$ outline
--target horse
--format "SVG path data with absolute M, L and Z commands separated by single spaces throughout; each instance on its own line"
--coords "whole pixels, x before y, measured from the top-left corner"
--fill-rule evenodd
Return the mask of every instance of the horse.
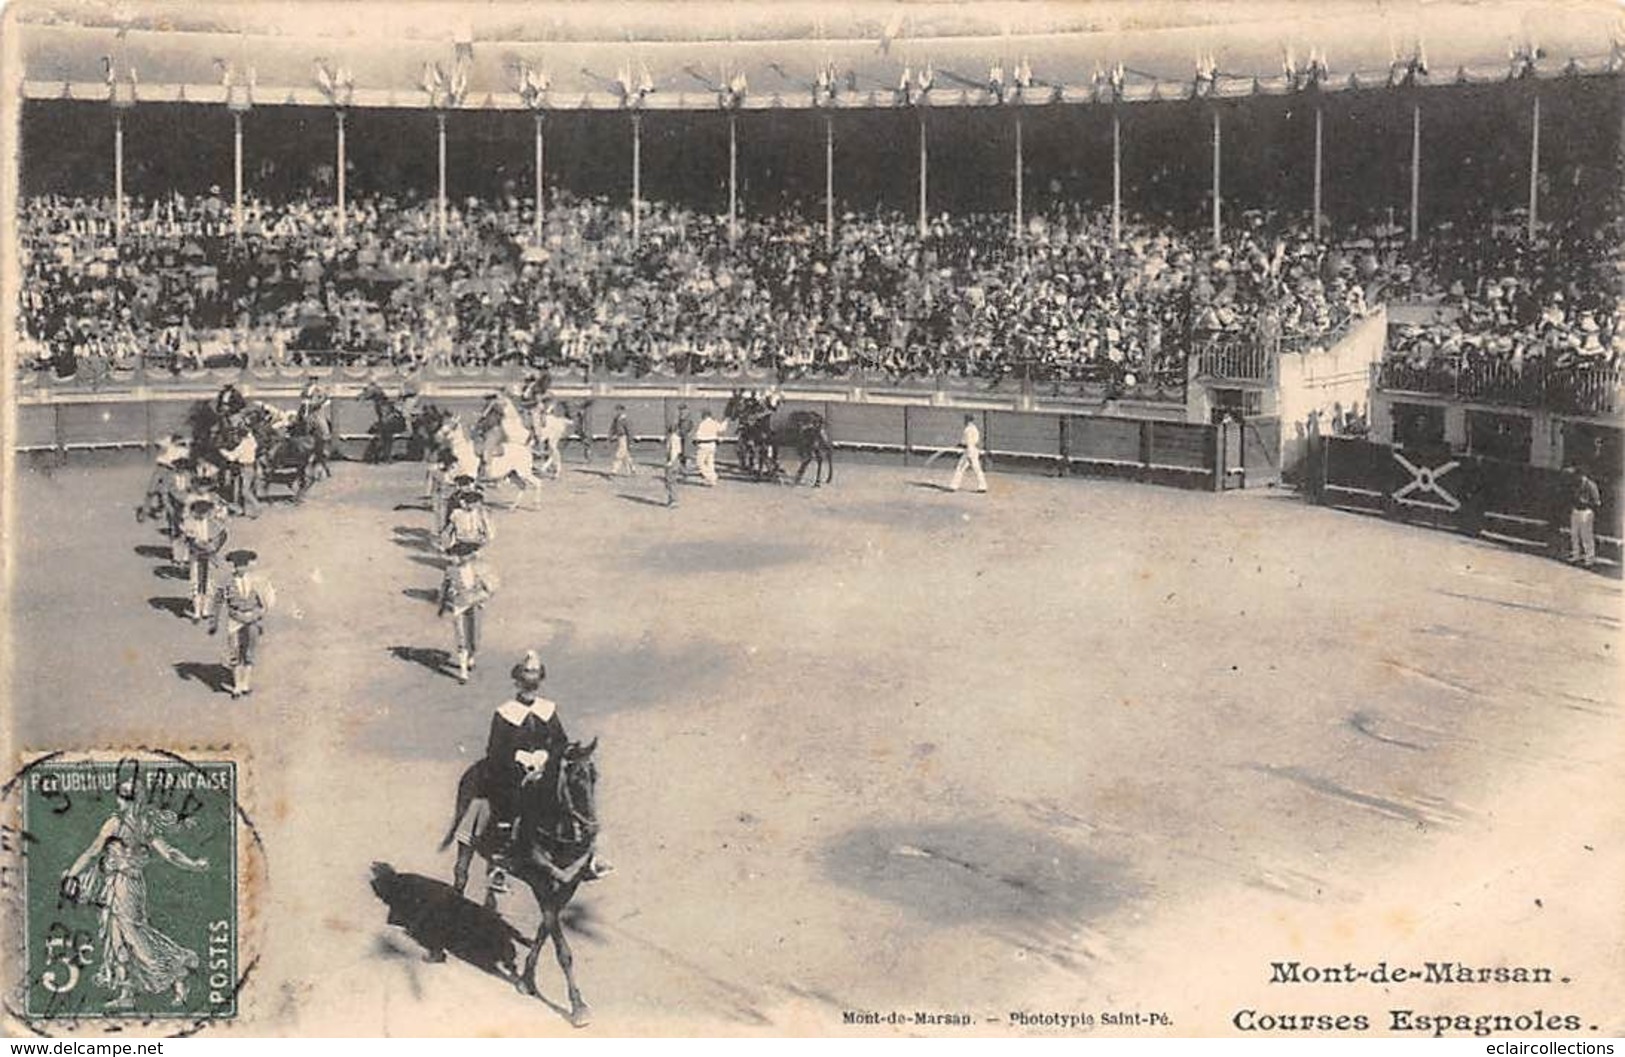
M 452 885 L 460 895 L 465 891 L 470 866 L 476 851 L 487 863 L 488 871 L 499 869 L 530 887 L 541 913 L 541 923 L 515 985 L 522 994 L 537 996 L 535 970 L 542 948 L 550 938 L 567 985 L 571 1024 L 579 1028 L 589 1022 L 590 1010 L 582 998 L 573 974 L 573 957 L 563 929 L 561 913 L 573 897 L 591 863 L 599 830 L 595 796 L 597 769 L 593 756 L 598 743 L 596 738 L 586 746 L 573 742 L 564 750 L 560 766 L 536 771 L 536 779 L 521 783 L 518 800 L 519 811 L 512 838 L 504 845 L 496 827 L 484 827 L 465 844 L 456 833 L 485 779 L 484 760 L 469 766 L 460 780 L 452 826 L 441 844 L 442 851 L 457 838 L 457 856 Z M 488 890 L 485 906 L 495 910 L 495 892 Z M 444 957 L 443 951 L 429 951 L 431 961 Z
M 376 381 L 369 381 L 356 398 L 359 402 L 371 402 L 376 418 L 373 426 L 368 429 L 371 436 L 362 459 L 367 462 L 392 462 L 395 438 L 408 430 L 408 423 L 397 402 L 387 394 Z
M 516 407 L 508 399 L 499 397 L 490 403 L 480 417 L 473 434 L 481 459 L 480 479 L 494 486 L 512 478 L 520 489 L 509 509 L 518 509 L 527 490 L 536 489 L 538 510 L 541 502 L 541 482 L 534 472 L 534 454 L 531 448 L 530 433 Z
M 575 428 L 574 420 L 564 414 L 556 413 L 544 405 L 536 409 L 532 417 L 532 431 L 535 441 L 534 453 L 543 459 L 539 472 L 546 473 L 550 467 L 552 478 L 558 479 L 562 471 L 562 445 Z
M 274 418 L 275 410 L 263 405 L 248 412 L 247 422 L 256 439 L 257 447 L 252 488 L 256 498 L 265 499 L 270 485 L 284 482 L 294 489 L 293 502 L 301 502 L 313 479 L 313 468 L 318 462 L 319 443 L 316 434 L 307 417 L 302 412 L 294 415 L 290 424 L 284 427 Z
M 433 403 L 424 403 L 411 418 L 407 454 L 409 460 L 429 461 L 435 457 L 438 444 L 437 438 L 442 427 L 451 416 L 450 412 Z
M 473 439 L 459 416 L 453 414 L 447 416 L 434 437 L 439 450 L 450 450 L 456 463 L 456 475 L 478 478 L 480 470 L 480 458 Z
M 739 422 L 737 434 L 742 468 L 759 480 L 781 480 L 786 474 L 780 463 L 779 452 L 793 446 L 801 460 L 792 483 L 800 485 L 808 466 L 816 463 L 813 487 L 820 487 L 822 483 L 833 483 L 833 446 L 824 416 L 814 411 L 796 410 L 780 417 L 766 403 L 736 391 L 725 408 L 725 418 Z

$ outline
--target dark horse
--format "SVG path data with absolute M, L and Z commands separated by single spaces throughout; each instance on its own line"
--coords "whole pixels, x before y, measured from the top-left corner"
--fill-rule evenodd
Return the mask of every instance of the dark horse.
M 408 431 L 409 425 L 397 401 L 390 397 L 376 381 L 370 381 L 357 396 L 358 401 L 371 403 L 375 414 L 375 423 L 368 429 L 371 436 L 362 459 L 367 462 L 389 462 L 393 460 L 396 437 Z
M 738 449 L 741 468 L 758 480 L 779 480 L 787 474 L 780 462 L 780 452 L 786 448 L 795 448 L 801 460 L 792 483 L 800 484 L 809 465 L 816 463 L 813 486 L 833 482 L 833 446 L 824 417 L 817 412 L 800 410 L 781 415 L 774 412 L 763 400 L 736 390 L 725 407 L 724 418 L 737 422 Z
M 516 984 L 522 994 L 537 995 L 535 972 L 541 949 L 550 938 L 567 985 L 571 1024 L 580 1028 L 590 1020 L 590 1009 L 582 999 L 573 974 L 573 957 L 562 926 L 561 912 L 573 897 L 591 863 L 598 831 L 595 795 L 597 771 L 593 757 L 597 739 L 584 746 L 573 742 L 564 750 L 560 767 L 545 767 L 521 785 L 518 798 L 519 815 L 511 841 L 490 826 L 479 827 L 471 844 L 458 843 L 453 887 L 462 894 L 474 854 L 478 852 L 487 864 L 523 881 L 532 890 L 541 913 L 541 923 Z M 452 829 L 441 844 L 444 849 L 457 835 L 457 828 L 486 778 L 483 760 L 469 767 L 460 780 Z M 486 907 L 495 908 L 495 892 L 487 892 Z M 430 951 L 431 959 L 444 952 Z
M 436 438 L 441 428 L 451 416 L 448 411 L 433 403 L 424 402 L 411 418 L 407 452 L 407 460 L 421 460 L 427 462 L 433 460 L 438 454 L 439 443 Z
M 294 489 L 293 501 L 301 502 L 311 483 L 314 468 L 318 461 L 319 443 L 316 433 L 306 415 L 301 411 L 287 430 L 280 430 L 273 425 L 270 414 L 263 409 L 255 408 L 247 412 L 247 424 L 256 436 L 257 448 L 254 488 L 257 498 L 264 499 L 270 484 L 286 484 Z

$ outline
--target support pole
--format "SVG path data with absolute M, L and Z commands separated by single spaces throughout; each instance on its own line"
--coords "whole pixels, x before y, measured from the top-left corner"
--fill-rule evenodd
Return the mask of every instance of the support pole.
M 115 239 L 122 242 L 125 225 L 124 175 L 124 142 L 122 116 L 122 110 L 114 110 L 114 140 Z
M 737 221 L 737 117 L 730 112 L 729 120 L 728 201 L 728 232 L 730 248 L 734 247 L 737 241 L 738 230 Z
M 1023 141 L 1023 128 L 1020 113 L 1015 116 L 1015 156 L 1014 189 L 1015 193 L 1014 238 L 1018 243 L 1022 240 L 1024 203 L 1024 183 L 1023 162 L 1024 158 Z
M 1540 163 L 1540 143 L 1541 115 L 1540 98 L 1537 93 L 1532 100 L 1532 131 L 1531 138 L 1528 213 L 1528 223 L 1527 234 L 1531 240 L 1535 237 L 1538 220 L 1538 198 Z
M 1121 244 L 1122 191 L 1121 142 L 1121 123 L 1119 110 L 1114 107 L 1112 115 L 1112 241 L 1114 246 Z
M 535 131 L 535 152 L 534 193 L 535 212 L 534 221 L 534 239 L 538 245 L 542 244 L 544 237 L 544 213 L 545 205 L 543 116 L 538 112 L 534 115 Z
M 336 132 L 337 180 L 336 184 L 337 206 L 336 230 L 339 238 L 345 237 L 347 220 L 346 213 L 346 161 L 345 112 L 341 109 L 336 111 Z
M 244 204 L 243 157 L 244 149 L 243 126 L 243 115 L 241 111 L 234 111 L 234 189 L 233 222 L 235 236 L 241 240 L 244 232 Z
M 825 238 L 826 252 L 832 252 L 834 243 L 834 162 L 833 139 L 833 115 L 825 114 Z
M 1212 237 L 1215 250 L 1221 245 L 1221 122 L 1219 110 L 1215 105 L 1212 113 Z
M 633 113 L 632 118 L 632 222 L 632 238 L 634 247 L 638 246 L 640 240 L 641 218 L 641 116 Z
M 437 216 L 437 236 L 443 244 L 447 236 L 447 165 L 446 142 L 446 115 L 442 110 L 436 113 L 437 129 L 437 155 L 438 177 Z
M 1313 192 L 1312 219 L 1314 236 L 1318 238 L 1321 232 L 1323 215 L 1323 108 L 1317 104 L 1315 113 Z
M 1410 217 L 1409 240 L 1414 243 L 1419 239 L 1420 171 L 1421 138 L 1420 119 L 1420 102 L 1413 102 L 1411 182 L 1410 180 Z
M 922 240 L 927 236 L 928 226 L 927 194 L 928 178 L 928 158 L 926 126 L 923 110 L 918 113 L 919 127 L 918 210 L 919 235 Z

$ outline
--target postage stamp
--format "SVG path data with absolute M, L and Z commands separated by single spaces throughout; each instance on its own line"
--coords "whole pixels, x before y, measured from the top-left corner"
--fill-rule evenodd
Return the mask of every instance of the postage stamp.
M 27 976 L 18 987 L 22 1017 L 32 1023 L 121 1018 L 199 1023 L 236 1017 L 243 966 L 239 929 L 240 829 L 246 822 L 238 804 L 238 762 L 222 758 L 187 759 L 171 754 L 146 752 L 104 757 L 58 755 L 37 760 L 18 775 L 22 858 L 21 926 Z

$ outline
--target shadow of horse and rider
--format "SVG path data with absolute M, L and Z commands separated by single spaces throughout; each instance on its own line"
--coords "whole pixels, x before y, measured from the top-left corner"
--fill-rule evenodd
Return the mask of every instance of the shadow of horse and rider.
M 399 926 L 423 948 L 426 961 L 443 962 L 448 953 L 484 972 L 512 982 L 521 993 L 541 999 L 579 1028 L 589 1022 L 591 1014 L 575 980 L 573 953 L 565 933 L 566 909 L 592 867 L 599 827 L 596 810 L 596 739 L 586 745 L 572 741 L 561 754 L 560 765 L 540 768 L 520 782 L 513 801 L 518 813 L 511 827 L 492 823 L 486 760 L 471 765 L 460 778 L 452 824 L 440 846 L 442 850 L 456 843 L 456 857 L 451 884 L 414 874 L 404 874 L 383 863 L 374 863 L 372 889 L 389 908 L 389 924 Z M 519 967 L 515 950 L 528 939 L 500 916 L 497 902 L 511 878 L 530 889 L 540 913 L 540 924 Z M 543 948 L 551 941 L 565 980 L 568 1006 L 560 1006 L 539 993 L 535 972 Z M 476 856 L 486 863 L 486 896 L 480 905 L 465 896 L 471 867 Z

